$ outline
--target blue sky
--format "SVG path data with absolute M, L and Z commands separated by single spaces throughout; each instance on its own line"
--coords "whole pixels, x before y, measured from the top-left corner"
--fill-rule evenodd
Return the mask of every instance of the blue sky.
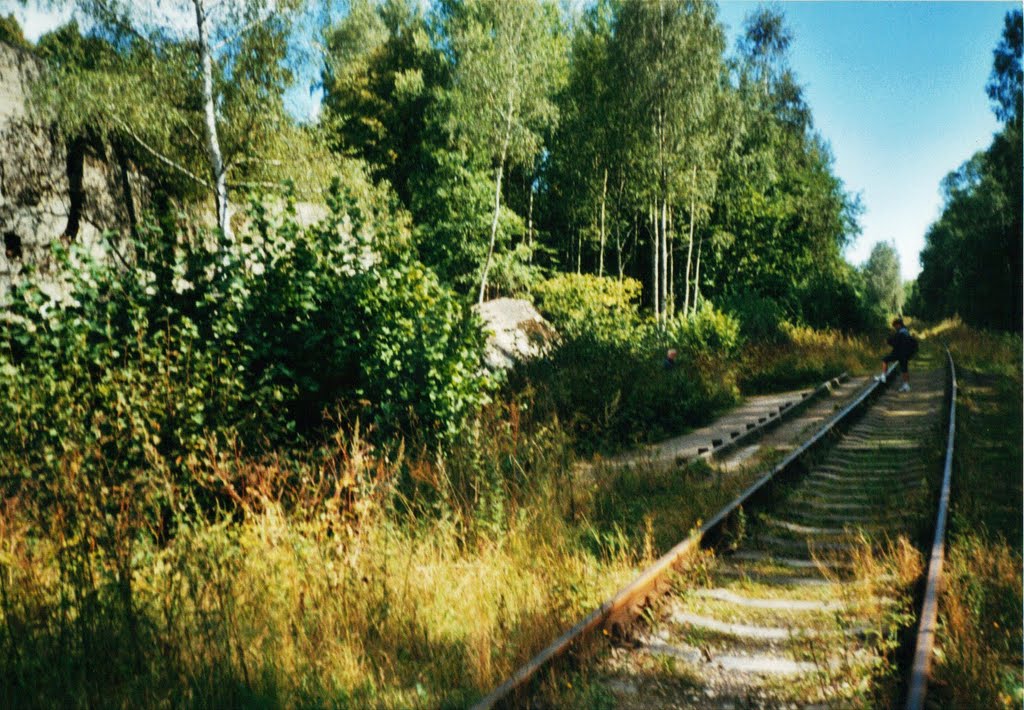
M 941 213 L 940 180 L 975 152 L 988 146 L 999 127 L 984 90 L 992 65 L 992 51 L 1001 37 L 1004 13 L 1021 5 L 1016 2 L 792 2 L 775 4 L 785 15 L 794 36 L 789 62 L 803 87 L 818 131 L 830 142 L 835 158 L 835 171 L 851 192 L 860 193 L 866 210 L 861 219 L 863 233 L 846 253 L 852 263 L 863 264 L 876 242 L 891 240 L 897 245 L 904 279 L 914 278 L 920 270 L 918 258 L 927 228 Z M 728 28 L 731 47 L 746 15 L 762 3 L 728 0 L 720 3 L 720 18 Z
M 861 218 L 863 233 L 848 250 L 847 257 L 855 264 L 863 264 L 876 241 L 893 241 L 899 251 L 904 279 L 914 278 L 920 269 L 918 258 L 928 226 L 938 217 L 941 206 L 939 183 L 944 176 L 989 143 L 998 126 L 983 89 L 991 69 L 992 51 L 1001 36 L 1003 15 L 1020 2 L 784 2 L 773 5 L 782 10 L 794 35 L 790 61 L 812 110 L 817 129 L 829 142 L 835 156 L 835 170 L 850 192 L 859 193 L 866 211 Z M 31 40 L 69 17 L 69 9 L 40 9 L 36 2 L 24 8 L 9 0 L 0 0 L 0 10 L 10 3 Z M 746 15 L 762 3 L 743 0 L 721 0 L 720 15 L 732 47 Z M 318 76 L 319 66 L 305 75 L 306 82 L 288 93 L 289 106 L 299 115 L 315 114 L 320 98 L 310 92 L 308 82 Z

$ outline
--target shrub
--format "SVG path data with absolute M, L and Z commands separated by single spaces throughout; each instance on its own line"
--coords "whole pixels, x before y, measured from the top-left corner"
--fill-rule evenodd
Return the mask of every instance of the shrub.
M 723 311 L 715 309 L 710 302 L 704 301 L 692 315 L 670 321 L 665 333 L 669 346 L 673 345 L 692 356 L 700 355 L 726 357 L 734 355 L 742 344 L 740 332 L 740 323 L 737 318 Z
M 749 341 L 772 343 L 782 342 L 785 336 L 781 326 L 786 319 L 786 313 L 780 304 L 773 299 L 749 292 L 733 293 L 722 301 L 722 310 L 737 319 L 740 324 L 740 334 Z
M 20 285 L 0 331 L 0 361 L 8 394 L 0 408 L 4 420 L 19 422 L 0 434 L 0 443 L 32 460 L 67 441 L 98 441 L 126 469 L 201 455 L 211 437 L 262 447 L 316 431 L 326 414 L 340 410 L 371 424 L 378 437 L 395 435 L 418 425 L 438 444 L 450 439 L 487 396 L 487 379 L 482 366 L 483 335 L 474 315 L 410 254 L 405 223 L 388 206 L 336 183 L 330 192 L 330 216 L 310 229 L 300 228 L 291 207 L 275 218 L 254 200 L 251 225 L 233 243 L 182 223 L 172 225 L 173 233 L 149 224 L 131 246 L 135 263 L 122 271 L 79 250 L 58 251 L 61 285 L 53 289 L 32 278 Z M 128 460 L 122 448 L 135 447 Z
M 555 276 L 535 286 L 534 292 L 539 310 L 561 334 L 571 338 L 587 333 L 607 339 L 629 339 L 640 324 L 637 306 L 642 287 L 639 281 L 627 278 L 620 281 L 610 277 L 568 273 Z
M 656 440 L 710 420 L 714 413 L 734 401 L 737 394 L 732 373 L 715 362 L 710 354 L 686 352 L 676 368 L 666 369 L 663 362 L 667 339 L 664 330 L 646 323 L 635 329 L 629 338 L 611 339 L 591 332 L 565 338 L 545 358 L 524 364 L 509 381 L 513 388 L 524 388 L 528 382 L 537 392 L 537 404 L 569 425 L 579 449 L 586 452 L 615 450 L 643 441 Z

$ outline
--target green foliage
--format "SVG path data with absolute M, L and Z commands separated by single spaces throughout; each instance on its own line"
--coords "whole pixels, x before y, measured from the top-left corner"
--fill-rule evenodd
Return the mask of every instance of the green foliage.
M 817 331 L 783 322 L 781 326 L 782 336 L 777 342 L 750 343 L 741 353 L 737 380 L 744 393 L 757 394 L 784 391 L 816 384 L 845 372 L 853 373 L 874 370 L 877 364 L 877 348 L 863 336 L 854 336 L 835 331 Z
M 737 393 L 730 377 L 718 370 L 707 355 L 691 360 L 684 357 L 676 367 L 667 370 L 663 364 L 668 340 L 662 335 L 657 335 L 648 327 L 632 334 L 632 339 L 606 340 L 588 332 L 564 340 L 545 359 L 528 363 L 512 376 L 512 387 L 531 386 L 537 394 L 537 407 L 567 424 L 581 452 L 612 451 L 644 441 L 656 440 L 709 421 L 715 412 L 735 401 Z
M 959 313 L 968 323 L 978 326 L 1021 331 L 1022 247 L 1021 233 L 1024 228 L 1024 206 L 1022 202 L 1022 119 L 1020 111 L 1021 11 L 1007 13 L 1003 38 L 994 54 L 993 75 L 988 88 L 991 98 L 997 102 L 997 115 L 1006 122 L 987 150 L 976 154 L 943 180 L 944 205 L 942 214 L 925 235 L 926 243 L 921 255 L 922 271 L 918 278 L 916 298 L 910 306 L 916 314 L 935 319 Z
M 886 314 L 899 315 L 902 311 L 904 303 L 904 291 L 900 271 L 900 261 L 894 245 L 884 242 L 879 242 L 874 246 L 868 260 L 863 267 L 866 295 L 870 307 L 879 309 Z
M 627 337 L 638 329 L 640 322 L 637 307 L 642 284 L 632 279 L 617 280 L 610 277 L 602 277 L 586 274 L 562 273 L 536 285 L 533 291 L 539 309 L 559 332 L 569 337 L 577 337 L 588 333 L 611 340 L 621 333 Z
M 325 31 L 326 60 L 322 78 L 324 91 L 323 112 L 320 120 L 335 151 L 360 156 L 371 165 L 375 172 L 390 183 L 408 207 L 412 199 L 410 181 L 417 176 L 429 147 L 428 119 L 432 112 L 432 104 L 446 76 L 440 53 L 431 43 L 428 24 L 419 5 L 408 0 L 391 0 L 381 3 L 353 2 L 344 19 Z
M 30 51 L 32 50 L 32 44 L 25 38 L 21 27 L 12 12 L 5 16 L 0 15 L 0 40 L 8 43 L 18 48 Z
M 1022 44 L 1024 40 L 1024 13 L 1019 8 L 1008 12 L 1004 19 L 1004 27 L 1002 37 L 994 52 L 993 68 L 985 90 L 994 105 L 993 109 L 1000 120 L 1009 123 L 1020 119 L 1022 111 Z
M 783 323 L 786 319 L 786 312 L 775 300 L 746 292 L 737 292 L 721 300 L 722 311 L 733 316 L 740 323 L 740 333 L 747 341 L 766 342 L 778 342 L 784 338 Z
M 844 262 L 822 272 L 815 272 L 797 288 L 796 294 L 802 321 L 815 328 L 839 330 L 846 332 L 868 332 L 888 324 L 889 317 L 877 308 L 872 308 L 867 299 L 863 273 Z
M 423 261 L 434 269 L 442 279 L 456 287 L 460 292 L 469 293 L 478 282 L 480 265 L 485 260 L 487 245 L 479 236 L 489 231 L 493 198 L 493 185 L 486 171 L 458 154 L 440 150 L 432 154 L 431 163 L 434 169 L 418 178 L 413 193 L 412 211 L 417 221 L 415 236 L 418 251 Z M 502 251 L 507 245 L 511 236 L 522 232 L 522 222 L 516 214 L 504 207 L 499 214 L 499 228 L 497 232 L 497 251 Z
M 95 137 L 118 148 L 153 181 L 154 187 L 178 199 L 196 200 L 209 195 L 216 180 L 209 157 L 195 26 L 188 33 L 160 7 L 137 8 L 128 3 L 80 0 L 79 5 L 91 21 L 84 32 L 74 21 L 40 37 L 37 52 L 50 68 L 34 91 L 37 104 L 69 140 Z M 212 89 L 217 108 L 216 130 L 229 190 L 243 192 L 255 184 L 279 184 L 289 177 L 307 194 L 319 193 L 329 179 L 324 150 L 285 114 L 283 95 L 291 81 L 289 35 L 295 15 L 295 2 L 276 3 L 271 14 L 260 1 L 232 0 L 206 9 L 208 39 L 216 48 Z
M 336 182 L 330 196 L 330 216 L 312 228 L 300 228 L 290 207 L 276 216 L 254 199 L 252 228 L 234 242 L 205 234 L 166 233 L 154 227 L 144 231 L 134 246 L 135 267 L 125 271 L 87 261 L 66 264 L 66 299 L 52 303 L 38 284 L 23 285 L 6 330 L 15 395 L 6 404 L 25 426 L 39 428 L 44 418 L 18 412 L 61 405 L 53 396 L 77 388 L 80 381 L 99 382 L 95 400 L 81 400 L 108 426 L 135 426 L 113 414 L 125 410 L 141 418 L 147 435 L 131 442 L 157 441 L 168 456 L 185 456 L 204 445 L 204 431 L 256 445 L 283 441 L 316 428 L 338 409 L 373 426 L 377 436 L 388 437 L 421 426 L 424 441 L 439 442 L 454 436 L 485 396 L 481 357 L 483 338 L 478 322 L 428 270 L 410 256 L 406 225 L 383 203 L 374 203 Z M 60 441 L 71 422 L 33 433 Z M 22 439 L 19 447 L 30 445 L 28 434 L 9 434 Z
M 709 301 L 702 301 L 700 305 L 690 316 L 669 321 L 665 334 L 668 342 L 695 357 L 703 355 L 713 357 L 728 358 L 736 354 L 742 344 L 739 320 L 727 312 L 716 309 Z

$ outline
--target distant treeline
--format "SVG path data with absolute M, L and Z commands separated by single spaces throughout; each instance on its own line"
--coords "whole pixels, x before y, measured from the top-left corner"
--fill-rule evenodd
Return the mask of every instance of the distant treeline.
M 650 2 L 597 1 L 571 13 L 548 1 L 444 0 L 428 5 L 412 0 L 354 0 L 341 20 L 301 3 L 229 2 L 205 9 L 201 36 L 123 1 L 81 4 L 91 21 L 85 36 L 74 23 L 43 36 L 33 48 L 54 70 L 37 97 L 69 137 L 84 134 L 114 142 L 150 175 L 167 205 L 213 196 L 218 206 L 290 180 L 305 195 L 319 194 L 340 162 L 358 160 L 397 195 L 392 207 L 411 213 L 416 254 L 466 299 L 522 294 L 553 273 L 574 272 L 636 278 L 643 283 L 643 303 L 660 319 L 693 312 L 702 300 L 752 303 L 808 324 L 856 329 L 872 318 L 863 276 L 842 258 L 842 249 L 857 233 L 858 202 L 833 173 L 830 148 L 813 127 L 811 112 L 787 59 L 792 36 L 778 10 L 758 9 L 749 16 L 737 46 L 728 49 L 715 4 L 701 0 Z M 284 95 L 298 63 L 322 62 L 323 107 L 314 124 L 296 123 L 285 108 Z M 297 35 L 323 46 L 320 58 L 295 47 Z M 28 47 L 10 17 L 1 35 Z M 204 81 L 203 55 L 212 57 L 209 87 Z
M 996 115 L 1003 125 L 987 149 L 977 153 L 942 181 L 944 207 L 941 216 L 929 229 L 921 256 L 922 269 L 910 305 L 912 312 L 932 319 L 958 313 L 971 324 L 993 328 L 1020 331 L 1022 327 L 1022 241 L 1024 237 L 1022 218 L 1022 111 L 1022 12 L 1018 9 L 1006 15 L 1002 38 L 995 50 L 993 68 L 986 89 Z
M 438 0 L 352 0 L 342 18 L 309 1 L 232 0 L 212 5 L 193 0 L 198 26 L 120 1 L 83 2 L 78 7 L 91 21 L 85 34 L 73 22 L 29 44 L 11 17 L 0 22 L 0 36 L 43 57 L 52 70 L 36 101 L 70 138 L 111 141 L 153 179 L 159 209 L 213 197 L 221 226 L 229 230 L 227 203 L 290 185 L 302 196 L 319 196 L 346 164 L 357 163 L 392 196 L 378 208 L 408 214 L 414 255 L 467 300 L 531 293 L 546 277 L 568 272 L 637 279 L 643 285 L 642 304 L 660 320 L 693 313 L 706 300 L 749 320 L 769 311 L 794 321 L 855 331 L 904 303 L 891 248 L 885 245 L 862 270 L 849 265 L 841 253 L 858 232 L 859 201 L 840 182 L 787 57 L 792 36 L 779 10 L 758 8 L 749 15 L 735 47 L 728 48 L 715 3 L 702 0 L 598 0 L 573 11 L 549 0 Z M 975 324 L 1020 328 L 1020 11 L 1009 13 L 988 88 L 1004 127 L 992 146 L 949 176 L 944 185 L 948 209 L 929 232 L 921 279 L 909 309 L 927 317 L 958 312 Z M 319 66 L 322 109 L 313 123 L 298 122 L 286 109 L 284 97 L 298 67 Z

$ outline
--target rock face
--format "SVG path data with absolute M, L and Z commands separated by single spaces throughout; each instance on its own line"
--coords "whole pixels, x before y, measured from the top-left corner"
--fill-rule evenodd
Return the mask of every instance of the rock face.
M 509 369 L 517 363 L 542 354 L 557 338 L 557 333 L 528 300 L 501 298 L 485 302 L 476 308 L 485 323 L 485 330 L 488 334 L 485 356 L 488 367 L 493 370 Z
M 131 229 L 148 199 L 145 181 L 109 146 L 84 140 L 67 142 L 52 126 L 44 124 L 33 115 L 28 102 L 31 86 L 44 69 L 43 64 L 30 53 L 0 41 L 0 234 L 4 242 L 0 254 L 0 303 L 6 296 L 10 285 L 29 263 L 46 269 L 50 257 L 50 245 L 56 239 L 96 247 L 105 229 L 123 233 Z

